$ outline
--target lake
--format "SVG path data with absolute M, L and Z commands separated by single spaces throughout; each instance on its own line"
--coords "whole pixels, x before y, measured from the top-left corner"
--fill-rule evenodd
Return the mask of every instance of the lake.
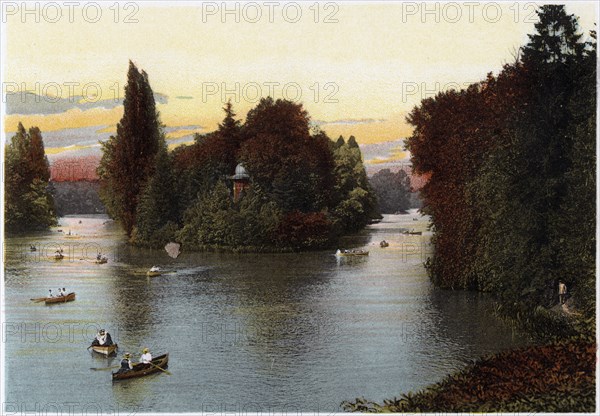
M 184 246 L 178 259 L 170 258 L 165 250 L 147 250 L 130 247 L 118 225 L 104 216 L 77 216 L 60 218 L 60 226 L 49 231 L 5 240 L 4 325 L 6 412 L 65 412 L 105 414 L 152 412 L 340 412 L 340 402 L 361 396 L 378 402 L 434 383 L 480 356 L 526 344 L 528 340 L 494 317 L 492 300 L 483 294 L 433 289 L 422 264 L 431 250 L 426 219 L 413 211 L 406 215 L 390 215 L 357 235 L 344 239 L 344 246 L 370 250 L 370 256 L 336 259 L 335 250 L 288 254 L 187 253 Z M 170 375 L 159 373 L 143 378 L 111 382 L 111 372 L 91 369 L 118 365 L 123 352 L 131 352 L 137 361 L 143 347 L 149 347 L 154 356 L 168 351 Z M 119 356 L 108 359 L 86 351 L 98 328 L 106 328 L 119 345 Z M 62 286 L 78 295 L 74 302 L 50 306 L 30 301 Z M 166 271 L 159 277 L 146 277 L 146 271 L 155 264 Z M 110 258 L 107 264 L 93 263 L 98 250 Z M 58 262 L 50 258 L 60 245 L 66 257 Z M 404 235 L 402 229 L 423 231 L 423 235 Z M 378 246 L 383 238 L 391 244 L 386 249 Z M 35 253 L 28 250 L 31 243 L 39 248 Z

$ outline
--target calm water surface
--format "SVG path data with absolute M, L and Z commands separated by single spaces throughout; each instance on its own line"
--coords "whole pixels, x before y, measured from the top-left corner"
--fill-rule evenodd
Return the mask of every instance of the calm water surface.
M 117 224 L 102 216 L 66 217 L 51 231 L 5 241 L 5 411 L 89 412 L 107 414 L 118 412 L 253 412 L 340 411 L 339 402 L 361 396 L 380 401 L 435 382 L 479 356 L 520 345 L 528 342 L 493 317 L 490 299 L 478 294 L 437 290 L 431 287 L 422 264 L 430 250 L 426 219 L 414 213 L 387 217 L 361 234 L 346 240 L 345 245 L 371 250 L 368 258 L 336 259 L 332 251 L 277 255 L 186 253 L 174 260 L 164 251 L 129 248 Z M 162 373 L 112 384 L 110 371 L 90 370 L 118 364 L 122 352 L 132 352 L 137 359 L 146 345 L 155 354 L 170 352 L 169 375 Z M 99 327 L 106 328 L 120 347 L 118 358 L 105 359 L 85 350 Z M 77 293 L 77 301 L 51 306 L 30 301 L 62 286 Z M 167 271 L 163 276 L 148 278 L 145 273 L 155 263 Z M 110 257 L 108 264 L 98 265 L 91 262 L 99 249 Z M 60 244 L 67 256 L 60 262 L 49 258 Z M 400 234 L 401 227 L 424 231 L 422 236 Z M 387 249 L 378 247 L 383 238 L 391 244 Z M 37 244 L 38 252 L 30 252 L 28 244 Z

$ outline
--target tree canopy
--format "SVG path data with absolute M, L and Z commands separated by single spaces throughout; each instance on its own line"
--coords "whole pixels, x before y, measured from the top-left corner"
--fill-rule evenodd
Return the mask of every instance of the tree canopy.
M 411 152 L 413 165 L 417 172 L 430 174 L 430 179 L 423 189 L 424 211 L 431 215 L 434 234 L 435 253 L 428 266 L 432 279 L 439 285 L 452 288 L 475 288 L 496 293 L 503 302 L 503 310 L 529 317 L 540 308 L 549 308 L 557 303 L 556 289 L 559 279 L 566 283 L 577 307 L 591 317 L 595 309 L 593 297 L 595 241 L 595 171 L 596 45 L 594 32 L 591 42 L 583 42 L 575 16 L 565 14 L 564 6 L 548 5 L 538 9 L 539 21 L 518 59 L 512 64 L 507 64 L 497 76 L 489 74 L 486 79 L 461 91 L 450 90 L 424 100 L 407 117 L 415 129 L 406 146 Z
M 8 232 L 14 233 L 42 229 L 57 224 L 53 198 L 48 189 L 48 184 L 50 177 L 50 172 L 48 160 L 45 154 L 43 139 L 40 129 L 36 127 L 31 127 L 28 132 L 20 122 L 17 131 L 5 148 L 5 225 Z

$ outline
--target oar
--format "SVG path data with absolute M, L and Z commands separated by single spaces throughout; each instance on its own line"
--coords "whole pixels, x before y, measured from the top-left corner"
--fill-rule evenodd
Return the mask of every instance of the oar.
M 114 369 L 120 368 L 120 365 L 116 366 L 107 367 L 99 368 L 90 368 L 90 370 L 99 371 L 113 370 Z
M 171 375 L 173 374 L 168 371 L 156 365 L 151 362 L 148 363 L 160 370 L 164 372 L 169 375 Z
M 29 300 L 36 302 L 40 302 L 45 301 L 46 298 L 33 298 Z

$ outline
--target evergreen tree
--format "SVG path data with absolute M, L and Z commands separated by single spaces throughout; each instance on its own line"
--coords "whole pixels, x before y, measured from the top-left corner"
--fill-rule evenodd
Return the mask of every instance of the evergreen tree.
M 130 235 L 136 223 L 136 213 L 140 195 L 148 179 L 154 171 L 155 156 L 159 149 L 162 130 L 152 90 L 146 73 L 138 71 L 135 65 L 130 61 L 125 89 L 124 108 L 124 114 L 117 126 L 117 135 L 102 146 L 104 151 L 98 171 L 101 182 L 101 197 L 110 215 L 121 221 L 126 232 Z
M 132 236 L 132 241 L 138 244 L 159 247 L 173 240 L 177 225 L 178 203 L 174 186 L 175 182 L 171 162 L 164 139 L 161 138 L 160 148 L 155 158 L 155 170 L 140 196 L 136 214 L 137 221 Z
M 334 150 L 334 160 L 335 164 L 334 171 L 335 183 L 333 195 L 333 209 L 334 223 L 338 233 L 354 232 L 365 226 L 370 220 L 378 215 L 376 211 L 376 199 L 368 180 L 362 159 L 362 154 L 353 135 L 347 143 Z

